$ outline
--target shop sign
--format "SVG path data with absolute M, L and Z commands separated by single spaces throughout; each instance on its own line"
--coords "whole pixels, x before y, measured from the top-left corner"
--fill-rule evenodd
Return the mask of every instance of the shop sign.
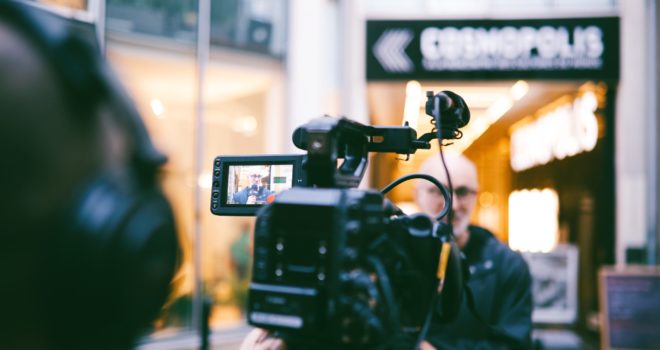
M 514 171 L 521 171 L 539 165 L 545 164 L 554 159 L 563 159 L 582 152 L 588 152 L 595 148 L 598 138 L 598 122 L 595 113 L 598 107 L 598 101 L 594 92 L 588 91 L 570 103 L 564 104 L 542 115 L 532 122 L 519 126 L 514 126 L 511 134 L 510 151 L 511 166 Z
M 367 80 L 416 79 L 475 79 L 479 80 L 496 79 L 618 79 L 619 69 L 619 19 L 614 17 L 604 18 L 594 18 L 501 20 L 404 21 L 367 21 Z

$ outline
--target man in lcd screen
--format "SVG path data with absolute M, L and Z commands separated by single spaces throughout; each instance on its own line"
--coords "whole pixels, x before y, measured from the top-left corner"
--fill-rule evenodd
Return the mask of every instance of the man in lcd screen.
M 262 180 L 267 179 L 269 171 L 260 166 L 256 166 L 254 167 L 249 167 L 248 175 L 248 186 L 233 194 L 233 202 L 237 204 L 253 205 L 264 204 L 267 202 L 268 196 L 274 194 L 274 191 L 272 191 L 268 188 L 268 184 Z

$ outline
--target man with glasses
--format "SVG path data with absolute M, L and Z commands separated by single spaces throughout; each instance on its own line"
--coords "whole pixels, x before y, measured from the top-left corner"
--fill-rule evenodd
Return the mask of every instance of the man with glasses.
M 470 219 L 477 203 L 478 189 L 477 171 L 475 165 L 463 155 L 449 153 L 445 153 L 445 160 L 451 179 L 453 190 L 453 232 L 457 243 L 465 257 L 465 262 L 470 272 L 470 278 L 466 284 L 474 296 L 476 316 L 468 307 L 464 296 L 457 318 L 448 324 L 432 323 L 426 340 L 419 349 L 528 349 L 531 345 L 531 319 L 532 307 L 531 278 L 527 264 L 520 255 L 498 241 L 492 233 L 481 227 L 470 225 Z M 438 188 L 428 181 L 418 181 L 414 196 L 422 212 L 432 216 L 438 215 L 444 206 L 444 199 Z M 440 156 L 432 156 L 422 164 L 420 172 L 434 176 L 447 187 L 447 177 Z
M 266 204 L 269 195 L 274 194 L 274 191 L 270 191 L 262 182 L 263 177 L 262 172 L 263 169 L 257 167 L 250 170 L 248 175 L 249 185 L 240 191 L 234 193 L 233 198 L 234 203 L 239 204 L 253 205 L 258 204 Z

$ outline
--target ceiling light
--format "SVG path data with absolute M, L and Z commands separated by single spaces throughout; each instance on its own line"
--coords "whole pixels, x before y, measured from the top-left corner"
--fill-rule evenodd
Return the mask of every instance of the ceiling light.
M 212 184 L 212 178 L 211 173 L 204 173 L 200 174 L 197 180 L 198 184 L 199 187 L 203 189 L 210 189 Z
M 258 126 L 258 121 L 254 116 L 250 115 L 245 115 L 237 118 L 233 121 L 232 125 L 232 129 L 234 132 L 241 133 L 247 136 L 251 136 L 255 133 Z
M 417 130 L 422 94 L 422 88 L 420 83 L 416 81 L 412 80 L 407 83 L 406 88 L 406 96 L 404 108 L 404 126 L 406 121 L 410 127 Z
M 529 85 L 526 81 L 522 80 L 519 80 L 511 87 L 510 94 L 514 101 L 518 101 L 519 100 L 526 95 L 529 89 Z
M 153 98 L 152 100 L 151 98 L 150 104 L 152 111 L 157 118 L 163 118 L 164 110 L 164 106 L 162 102 L 158 99 L 157 98 Z
M 491 105 L 486 111 L 485 117 L 489 125 L 495 122 L 505 114 L 513 105 L 513 101 L 507 96 L 502 96 Z

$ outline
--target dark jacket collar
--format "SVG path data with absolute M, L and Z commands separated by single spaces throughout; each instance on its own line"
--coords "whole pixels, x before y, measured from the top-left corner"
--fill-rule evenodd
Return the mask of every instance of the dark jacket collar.
M 483 248 L 488 244 L 490 240 L 495 239 L 494 235 L 489 231 L 483 228 L 478 226 L 471 225 L 468 227 L 469 235 L 468 242 L 462 251 L 465 256 L 468 263 L 476 261 L 482 258 Z

